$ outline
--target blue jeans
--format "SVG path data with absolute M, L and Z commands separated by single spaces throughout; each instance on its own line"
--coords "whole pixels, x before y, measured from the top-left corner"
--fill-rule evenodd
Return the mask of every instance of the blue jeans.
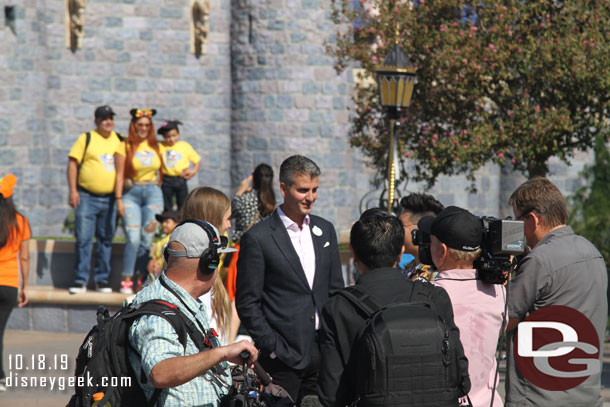
M 150 256 L 149 255 L 153 237 L 157 229 L 156 215 L 161 213 L 163 208 L 163 198 L 161 188 L 156 185 L 135 185 L 123 195 L 123 201 L 125 209 L 125 216 L 123 220 L 125 228 L 126 243 L 123 260 L 123 266 L 122 277 L 132 277 L 135 269 L 135 275 L 147 275 L 147 266 Z
M 80 202 L 75 212 L 75 224 L 76 246 L 75 284 L 82 284 L 86 285 L 89 279 L 93 239 L 94 235 L 97 239 L 94 271 L 94 279 L 96 283 L 108 283 L 110 272 L 110 261 L 112 245 L 116 222 L 116 208 L 113 194 L 106 197 L 95 196 L 79 188 Z

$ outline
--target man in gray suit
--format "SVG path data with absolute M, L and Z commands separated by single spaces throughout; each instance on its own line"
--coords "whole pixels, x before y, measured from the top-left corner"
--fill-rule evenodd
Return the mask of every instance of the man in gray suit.
M 320 358 L 318 338 L 319 315 L 330 295 L 344 286 L 342 275 L 336 234 L 333 225 L 320 217 L 310 214 L 317 196 L 319 168 L 311 159 L 296 155 L 286 159 L 280 166 L 280 188 L 284 201 L 269 218 L 253 227 L 242 236 L 236 284 L 236 307 L 243 324 L 261 351 L 260 363 L 273 377 L 275 383 L 285 388 L 299 406 L 304 396 L 316 393 L 316 381 Z

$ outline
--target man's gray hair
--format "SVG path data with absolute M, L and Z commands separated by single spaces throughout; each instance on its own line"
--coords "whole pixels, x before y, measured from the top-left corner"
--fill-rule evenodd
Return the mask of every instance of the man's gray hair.
M 294 182 L 294 174 L 300 174 L 307 175 L 311 178 L 316 178 L 320 176 L 321 170 L 315 162 L 304 156 L 298 155 L 294 155 L 284 160 L 280 167 L 279 178 L 280 183 L 283 183 L 288 186 L 292 185 Z

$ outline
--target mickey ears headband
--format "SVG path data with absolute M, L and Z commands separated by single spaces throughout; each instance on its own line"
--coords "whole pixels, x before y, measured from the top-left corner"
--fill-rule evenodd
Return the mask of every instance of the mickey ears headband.
M 130 110 L 130 113 L 133 119 L 138 119 L 144 117 L 152 118 L 157 113 L 156 109 L 139 109 L 135 108 Z
M 6 199 L 10 198 L 13 194 L 13 188 L 17 183 L 17 179 L 14 174 L 9 174 L 4 177 L 0 179 L 0 195 Z
M 174 129 L 178 130 L 178 125 L 182 125 L 182 122 L 181 122 L 177 120 L 172 120 L 174 121 L 164 121 L 161 125 L 157 131 L 158 134 L 162 134 L 162 135 L 169 131 Z

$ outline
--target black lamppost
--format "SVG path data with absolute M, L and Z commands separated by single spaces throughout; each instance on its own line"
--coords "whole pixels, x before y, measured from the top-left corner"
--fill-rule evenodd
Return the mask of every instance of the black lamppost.
M 397 141 L 394 132 L 395 122 L 400 116 L 400 110 L 410 105 L 411 98 L 416 76 L 416 69 L 405 54 L 396 43 L 391 51 L 386 57 L 382 65 L 378 66 L 376 70 L 377 82 L 380 94 L 380 101 L 387 113 L 389 121 L 390 139 L 388 163 L 388 212 L 391 213 L 395 194 L 396 164 L 397 156 Z

